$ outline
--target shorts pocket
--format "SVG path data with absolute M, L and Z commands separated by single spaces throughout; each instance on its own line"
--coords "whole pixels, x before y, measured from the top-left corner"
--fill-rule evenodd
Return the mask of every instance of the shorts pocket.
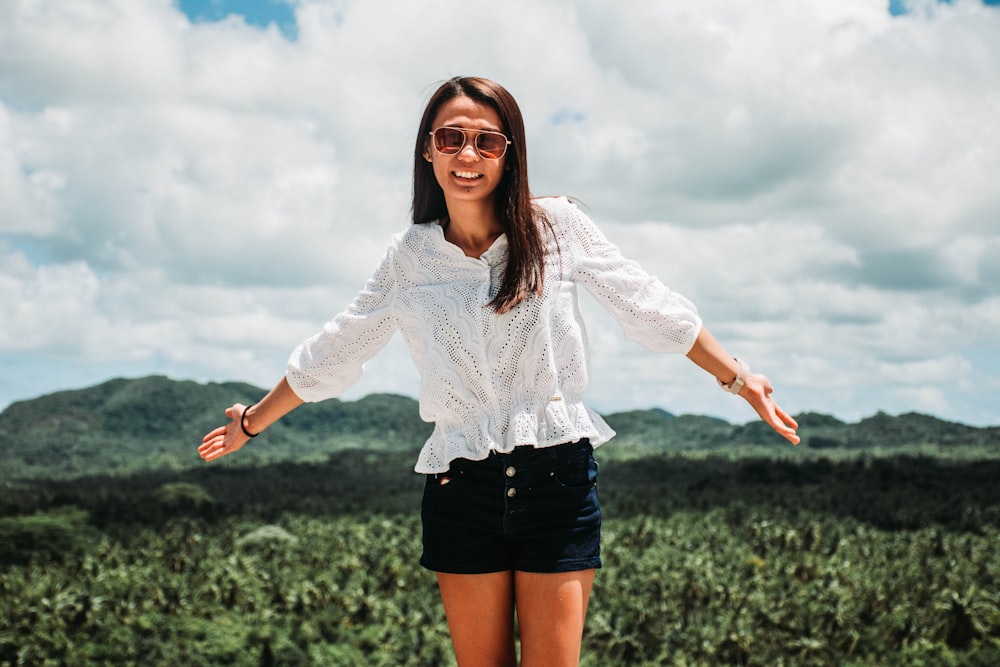
M 456 494 L 459 488 L 465 480 L 464 470 L 453 468 L 445 473 L 427 475 L 427 479 L 425 485 L 425 492 L 436 495 L 441 494 Z
M 558 485 L 565 488 L 587 489 L 592 487 L 596 484 L 598 476 L 598 465 L 589 446 L 587 449 L 577 452 L 573 455 L 564 459 L 556 459 L 553 463 L 552 476 Z

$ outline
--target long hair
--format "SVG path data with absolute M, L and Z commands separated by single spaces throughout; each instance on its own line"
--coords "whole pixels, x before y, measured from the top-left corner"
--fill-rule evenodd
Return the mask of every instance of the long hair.
M 414 224 L 431 223 L 446 217 L 448 213 L 443 191 L 435 178 L 432 165 L 424 157 L 431 126 L 439 109 L 446 101 L 463 96 L 491 107 L 499 114 L 503 130 L 512 142 L 506 154 L 505 170 L 494 196 L 496 212 L 508 241 L 508 259 L 505 273 L 497 294 L 489 304 L 498 313 L 508 312 L 530 293 L 541 294 L 544 278 L 545 241 L 540 224 L 548 224 L 542 213 L 532 206 L 527 174 L 526 145 L 523 118 L 515 99 L 505 88 L 490 80 L 478 77 L 454 77 L 443 83 L 431 97 L 424 111 L 417 134 L 414 156 L 412 217 Z

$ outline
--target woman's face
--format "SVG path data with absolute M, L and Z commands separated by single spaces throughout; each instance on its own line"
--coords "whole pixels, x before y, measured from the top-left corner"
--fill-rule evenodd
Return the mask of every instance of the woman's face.
M 496 159 L 483 158 L 475 148 L 476 132 L 466 132 L 465 144 L 458 153 L 451 155 L 443 154 L 437 150 L 431 137 L 427 137 L 425 158 L 431 161 L 436 179 L 443 191 L 446 202 L 450 209 L 453 202 L 473 202 L 492 203 L 492 198 L 503 176 L 506 156 Z M 435 116 L 431 130 L 443 127 L 453 127 L 468 130 L 485 130 L 504 133 L 505 129 L 496 110 L 489 106 L 475 101 L 468 97 L 460 96 L 443 103 Z

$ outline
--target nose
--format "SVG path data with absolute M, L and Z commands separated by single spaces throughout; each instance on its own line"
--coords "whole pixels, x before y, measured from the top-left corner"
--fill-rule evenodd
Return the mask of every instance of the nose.
M 465 160 L 478 161 L 480 157 L 475 147 L 475 140 L 471 141 L 467 139 L 457 155 L 458 158 Z

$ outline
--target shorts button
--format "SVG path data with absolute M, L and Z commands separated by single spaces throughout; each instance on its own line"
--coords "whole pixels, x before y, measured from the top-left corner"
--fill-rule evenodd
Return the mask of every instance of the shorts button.
M 512 478 L 516 475 L 516 469 L 514 466 L 510 466 L 506 469 L 505 473 L 507 477 Z
M 507 495 L 510 499 L 511 498 L 515 497 L 517 494 L 517 489 L 515 488 L 511 488 L 507 490 Z

